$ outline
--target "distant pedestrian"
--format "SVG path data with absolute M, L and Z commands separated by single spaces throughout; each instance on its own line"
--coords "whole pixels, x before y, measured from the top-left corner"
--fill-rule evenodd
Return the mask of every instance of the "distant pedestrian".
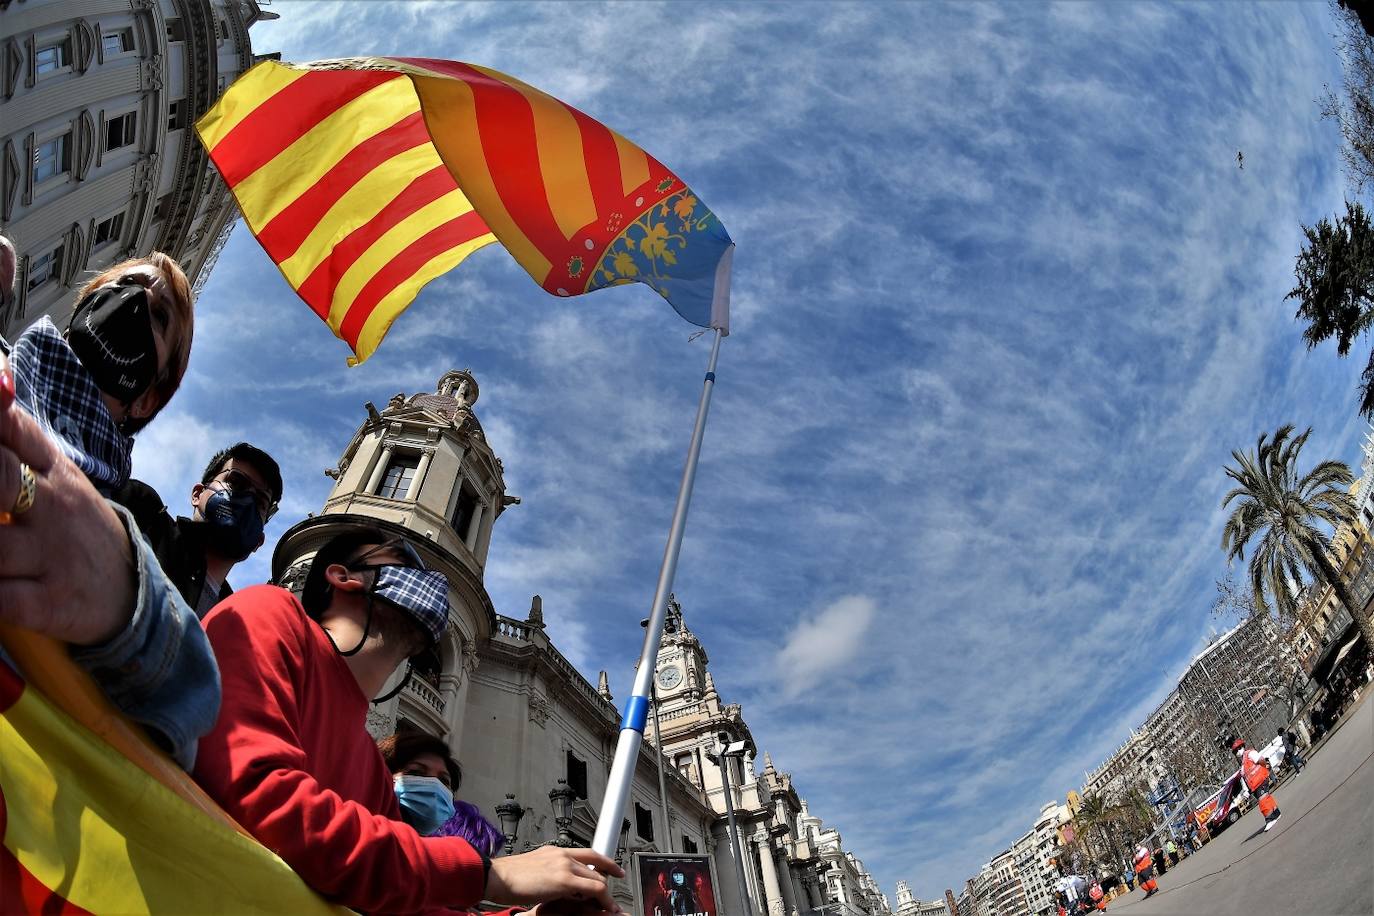
M 1089 889 L 1089 898 L 1094 909 L 1105 913 L 1107 907 L 1107 901 L 1105 893 L 1100 883 L 1094 881 Z
M 1258 752 L 1247 748 L 1243 739 L 1237 739 L 1232 747 L 1241 761 L 1242 777 L 1248 789 L 1258 800 L 1258 807 L 1265 821 L 1264 831 L 1268 831 L 1277 823 L 1282 815 L 1270 790 L 1271 784 L 1271 773 L 1265 757 Z
M 1158 891 L 1158 886 L 1154 874 L 1153 858 L 1150 849 L 1144 843 L 1137 848 L 1135 855 L 1134 868 L 1137 886 L 1144 891 L 1144 897 L 1148 899 Z
M 1300 772 L 1305 764 L 1305 760 L 1298 752 L 1296 744 L 1296 739 L 1292 731 L 1280 729 L 1279 735 L 1283 740 L 1285 755 L 1285 759 L 1288 760 L 1296 772 Z
M 1168 869 L 1167 858 L 1163 848 L 1155 847 L 1152 853 L 1152 859 L 1159 875 L 1164 875 Z

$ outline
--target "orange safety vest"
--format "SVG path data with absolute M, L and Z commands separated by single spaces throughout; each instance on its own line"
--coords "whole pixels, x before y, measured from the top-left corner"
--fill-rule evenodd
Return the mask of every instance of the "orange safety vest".
M 1247 786 L 1253 794 L 1269 778 L 1270 772 L 1268 767 L 1263 763 L 1252 760 L 1251 756 L 1252 752 L 1247 749 L 1244 753 L 1242 759 L 1242 775 Z

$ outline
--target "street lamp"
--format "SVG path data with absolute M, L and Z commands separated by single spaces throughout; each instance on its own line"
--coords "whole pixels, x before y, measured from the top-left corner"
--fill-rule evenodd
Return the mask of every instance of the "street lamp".
M 569 832 L 572 820 L 571 813 L 573 801 L 576 797 L 576 791 L 568 785 L 565 779 L 557 779 L 557 785 L 548 793 L 553 808 L 558 834 L 554 844 L 563 847 L 572 846 L 572 840 Z
M 619 843 L 616 856 L 616 861 L 618 865 L 623 865 L 623 858 L 626 851 L 627 844 L 630 827 L 630 822 L 628 818 L 623 818 L 619 836 Z
M 650 702 L 654 723 L 658 778 L 660 794 L 660 805 L 663 818 L 663 826 L 668 853 L 673 853 L 673 838 L 666 792 L 666 785 L 664 773 L 664 749 L 659 714 L 659 706 L 656 694 L 656 678 L 650 678 Z M 667 616 L 664 622 L 664 634 L 676 634 L 677 627 L 673 617 Z M 647 630 L 650 618 L 643 618 L 640 626 Z M 675 598 L 670 594 L 669 598 L 670 604 L 675 603 Z
M 729 758 L 743 758 L 747 744 L 742 741 L 726 744 L 728 734 L 721 733 L 720 738 L 722 746 L 718 753 L 706 752 L 707 759 L 719 766 L 723 780 L 729 827 L 734 854 L 736 874 L 739 886 L 741 911 L 747 911 L 749 898 L 743 870 L 743 861 L 729 778 Z
M 495 810 L 505 839 L 505 852 L 508 856 L 512 852 L 517 833 L 519 823 L 526 810 L 516 801 L 513 793 L 506 793 L 506 801 L 496 806 Z

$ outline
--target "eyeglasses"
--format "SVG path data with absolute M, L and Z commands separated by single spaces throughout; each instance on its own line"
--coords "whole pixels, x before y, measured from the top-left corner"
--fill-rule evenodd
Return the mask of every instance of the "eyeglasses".
M 246 493 L 251 495 L 264 523 L 270 520 L 276 513 L 279 507 L 278 503 L 273 498 L 271 494 L 255 486 L 252 480 L 244 473 L 235 469 L 229 469 L 217 476 L 213 482 L 222 484 L 233 493 Z
M 363 561 L 383 551 L 394 551 L 402 556 L 405 565 L 412 569 L 423 570 L 428 568 L 416 549 L 406 540 L 401 537 L 397 537 L 369 549 L 347 564 L 350 569 L 359 570 L 370 566 Z

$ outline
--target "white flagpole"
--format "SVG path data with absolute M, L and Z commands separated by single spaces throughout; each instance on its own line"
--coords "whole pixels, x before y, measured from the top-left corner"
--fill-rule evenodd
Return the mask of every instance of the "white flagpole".
M 650 704 L 651 686 L 666 615 L 667 598 L 671 592 L 686 523 L 706 420 L 715 379 L 715 371 L 723 332 L 716 329 L 694 427 L 640 657 L 631 694 L 625 706 L 617 747 L 600 813 L 592 848 L 607 857 L 615 857 L 620 826 L 629 798 L 634 775 L 634 768 L 642 741 Z

